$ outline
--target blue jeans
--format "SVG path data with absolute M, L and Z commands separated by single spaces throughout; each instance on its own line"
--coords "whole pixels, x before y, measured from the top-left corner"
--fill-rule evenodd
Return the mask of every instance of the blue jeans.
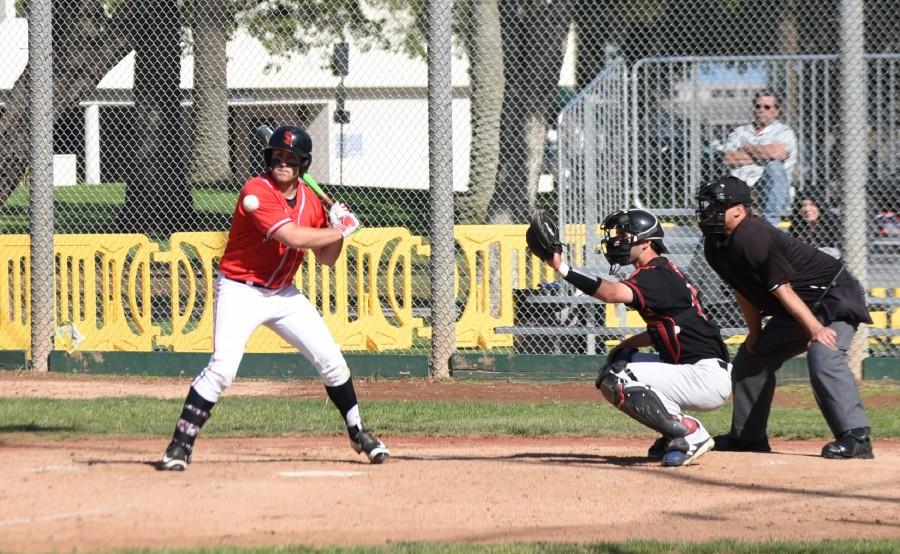
M 781 161 L 770 161 L 765 166 L 763 175 L 757 183 L 763 218 L 773 225 L 777 225 L 785 214 L 786 209 L 789 202 L 789 180 L 787 172 Z

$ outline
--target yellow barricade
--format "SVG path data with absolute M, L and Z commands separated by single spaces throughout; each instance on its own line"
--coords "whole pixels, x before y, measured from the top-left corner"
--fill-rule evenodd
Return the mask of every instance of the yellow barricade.
M 526 225 L 465 225 L 455 227 L 455 237 L 461 249 L 462 260 L 457 260 L 455 271 L 455 292 L 458 299 L 461 293 L 465 299 L 463 312 L 456 324 L 456 346 L 461 347 L 510 347 L 513 343 L 512 334 L 495 334 L 494 329 L 499 326 L 511 326 L 514 321 L 513 288 L 534 288 L 542 281 L 551 281 L 555 279 L 552 271 L 538 259 L 527 252 L 524 237 Z
M 56 332 L 54 348 L 69 351 L 149 351 L 159 346 L 178 352 L 208 352 L 212 350 L 213 279 L 228 236 L 224 232 L 174 233 L 165 252 L 143 235 L 58 235 L 54 238 L 56 297 L 38 301 L 53 302 Z M 345 241 L 345 250 L 332 269 L 321 265 L 308 255 L 294 282 L 322 312 L 324 320 L 344 350 L 386 351 L 414 348 L 416 338 L 429 338 L 433 330 L 413 312 L 414 288 L 418 288 L 420 301 L 428 302 L 430 246 L 404 228 L 363 229 Z M 496 334 L 493 329 L 515 324 L 513 291 L 555 280 L 555 275 L 545 264 L 527 252 L 524 239 L 525 225 L 473 225 L 456 227 L 455 297 L 463 308 L 456 325 L 456 347 L 488 349 L 513 346 L 512 334 Z M 29 350 L 30 344 L 31 293 L 30 241 L 28 235 L 0 235 L 0 350 Z M 293 348 L 266 328 L 260 328 L 248 341 L 247 352 L 293 352 Z M 872 309 L 873 327 L 900 329 L 900 309 L 889 303 Z M 604 306 L 606 326 L 642 327 L 638 313 Z M 583 264 L 584 226 L 570 225 L 566 229 L 573 265 Z M 872 296 L 900 296 L 900 290 L 872 289 Z M 884 341 L 874 333 L 871 342 Z M 900 337 L 890 337 L 891 343 L 900 343 Z
M 887 341 L 893 344 L 900 344 L 900 336 L 887 337 L 878 335 L 877 329 L 900 329 L 900 307 L 893 307 L 886 302 L 883 306 L 879 306 L 870 310 L 870 315 L 873 321 L 871 326 L 869 343 L 872 344 Z M 892 292 L 893 299 L 900 298 L 900 288 L 891 289 L 883 288 L 874 288 L 870 290 L 870 295 L 875 298 L 889 298 L 888 291 Z
M 30 350 L 30 324 L 31 314 L 30 291 L 30 241 L 28 235 L 0 235 L 0 286 L 0 350 Z
M 150 351 L 153 347 L 153 340 L 158 331 L 151 323 L 150 270 L 150 256 L 158 247 L 143 235 L 63 234 L 54 236 L 56 289 L 54 298 L 32 299 L 30 292 L 30 238 L 26 235 L 0 235 L 0 262 L 6 270 L 0 272 L 0 286 L 4 292 L 0 297 L 0 349 L 30 349 L 31 301 L 49 303 L 54 312 L 55 328 L 54 348 L 59 350 L 114 351 Z
M 346 350 L 393 350 L 411 348 L 414 331 L 424 325 L 422 319 L 413 316 L 412 280 L 413 255 L 422 255 L 422 240 L 404 228 L 362 229 L 345 242 L 344 251 L 332 269 L 318 264 L 313 255 L 307 255 L 294 283 L 320 310 L 336 341 Z M 172 334 L 158 337 L 158 345 L 171 347 L 175 352 L 209 352 L 212 348 L 212 334 L 215 268 L 224 250 L 227 233 L 177 233 L 172 235 L 168 252 L 157 252 L 154 260 L 169 264 Z M 251 336 L 246 348 L 246 352 L 294 352 L 294 348 L 267 328 L 261 327 Z

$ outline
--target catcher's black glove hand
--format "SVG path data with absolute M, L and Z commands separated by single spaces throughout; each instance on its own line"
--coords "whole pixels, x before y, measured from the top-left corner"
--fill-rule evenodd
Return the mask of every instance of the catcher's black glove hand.
M 555 221 L 543 210 L 535 210 L 531 218 L 530 225 L 526 232 L 526 240 L 528 247 L 534 255 L 545 261 L 550 261 L 555 253 L 562 253 L 563 249 L 562 244 L 559 239 L 558 228 Z

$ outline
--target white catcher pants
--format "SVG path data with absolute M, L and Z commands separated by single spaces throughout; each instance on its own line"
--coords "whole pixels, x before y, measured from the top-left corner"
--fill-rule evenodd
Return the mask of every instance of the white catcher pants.
M 723 369 L 718 359 L 705 359 L 692 364 L 668 364 L 660 361 L 659 356 L 654 353 L 635 353 L 625 371 L 614 373 L 623 383 L 624 388 L 643 385 L 649 386 L 658 396 L 669 413 L 675 416 L 683 416 L 683 410 L 708 411 L 719 407 L 726 402 L 731 393 L 731 364 L 727 364 L 727 369 Z M 692 443 L 708 438 L 708 433 L 699 421 L 700 427 L 688 440 Z
M 305 356 L 316 369 L 328 387 L 343 385 L 350 377 L 350 372 L 339 346 L 335 341 L 316 308 L 293 284 L 281 290 L 270 290 L 244 284 L 219 276 L 215 282 L 216 289 L 214 313 L 213 352 L 208 365 L 194 380 L 193 385 L 198 394 L 211 402 L 216 402 L 224 390 L 233 383 L 247 342 L 254 331 L 261 325 L 266 325 Z

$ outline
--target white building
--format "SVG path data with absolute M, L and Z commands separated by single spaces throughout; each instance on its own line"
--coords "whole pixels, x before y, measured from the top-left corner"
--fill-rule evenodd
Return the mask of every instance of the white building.
M 335 122 L 336 90 L 341 79 L 333 74 L 329 65 L 330 49 L 315 50 L 304 56 L 275 57 L 244 29 L 238 29 L 227 45 L 227 84 L 229 92 L 232 161 L 235 173 L 241 179 L 257 169 L 260 145 L 252 131 L 262 122 L 295 122 L 308 128 L 315 142 L 311 173 L 321 182 L 361 186 L 423 189 L 428 187 L 427 65 L 424 60 L 382 50 L 362 51 L 351 44 L 348 76 L 343 80 L 346 91 L 345 109 L 350 113 L 349 123 L 342 125 Z M 82 102 L 85 118 L 84 151 L 75 154 L 83 160 L 83 181 L 89 183 L 117 180 L 114 157 L 109 155 L 109 141 L 133 104 L 131 97 L 135 55 L 133 51 L 105 75 L 97 87 L 97 95 Z M 455 190 L 464 190 L 468 181 L 470 129 L 468 64 L 461 52 L 454 52 L 452 68 L 453 178 Z M 10 90 L 27 62 L 27 27 L 25 19 L 14 17 L 13 0 L 3 0 L 0 22 L 0 93 Z M 193 56 L 188 53 L 181 58 L 180 88 L 190 90 L 193 86 Z M 574 43 L 571 39 L 565 81 L 574 81 Z M 343 135 L 343 157 L 339 147 Z

